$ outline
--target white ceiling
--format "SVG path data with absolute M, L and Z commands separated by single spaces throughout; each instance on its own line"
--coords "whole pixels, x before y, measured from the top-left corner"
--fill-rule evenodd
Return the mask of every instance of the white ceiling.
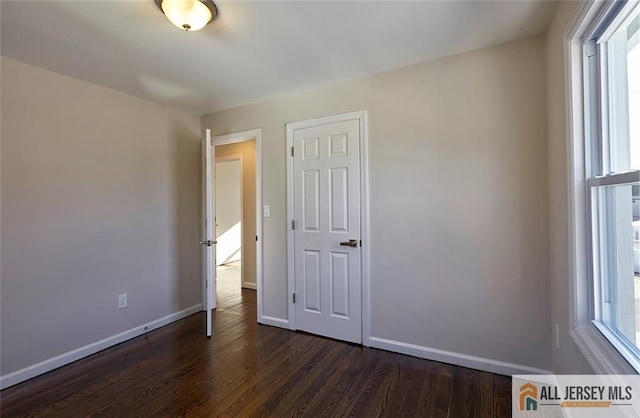
M 539 1 L 425 1 L 419 2 L 377 1 L 218 1 L 219 17 L 200 32 L 186 33 L 173 26 L 151 0 L 81 1 L 52 1 L 1 0 L 1 55 L 168 105 L 202 113 L 206 113 L 262 100 L 303 88 L 334 83 L 545 32 L 555 8 L 555 2 Z

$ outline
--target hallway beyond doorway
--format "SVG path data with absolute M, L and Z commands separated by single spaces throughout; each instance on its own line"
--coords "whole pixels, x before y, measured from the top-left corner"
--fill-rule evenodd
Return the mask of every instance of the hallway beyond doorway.
M 217 266 L 217 309 L 223 309 L 231 307 L 241 302 L 242 291 L 241 284 L 241 261 L 236 261 L 234 262 Z

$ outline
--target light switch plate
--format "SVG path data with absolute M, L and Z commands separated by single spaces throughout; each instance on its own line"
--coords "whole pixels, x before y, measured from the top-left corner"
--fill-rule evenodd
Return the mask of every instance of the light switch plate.
M 128 306 L 127 295 L 126 293 L 122 294 L 119 294 L 118 297 L 118 309 L 122 309 L 127 307 Z
M 264 205 L 263 210 L 263 216 L 266 218 L 270 217 L 270 205 Z

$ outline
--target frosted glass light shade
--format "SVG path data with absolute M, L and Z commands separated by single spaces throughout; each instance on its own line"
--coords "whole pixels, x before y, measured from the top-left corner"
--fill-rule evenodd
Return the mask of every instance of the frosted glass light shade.
M 217 15 L 217 9 L 213 1 L 209 0 L 156 0 L 156 3 L 161 9 L 170 22 L 179 28 L 188 31 L 196 31 L 201 29 L 209 23 Z

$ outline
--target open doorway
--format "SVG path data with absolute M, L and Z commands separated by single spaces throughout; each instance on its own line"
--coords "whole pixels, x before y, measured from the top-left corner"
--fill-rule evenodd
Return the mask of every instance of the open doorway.
M 215 154 L 215 170 L 216 242 L 216 305 L 218 309 L 230 308 L 240 303 L 244 295 L 257 289 L 257 266 L 256 247 L 257 227 L 256 172 L 256 139 L 248 139 L 244 141 L 217 145 L 214 140 Z
M 239 293 L 242 286 L 242 234 L 243 230 L 242 213 L 242 178 L 242 171 L 243 167 L 242 154 L 228 155 L 218 157 L 218 152 L 223 151 L 226 146 L 222 146 L 216 151 L 215 172 L 216 185 L 215 190 L 216 213 L 215 234 L 217 243 L 216 248 L 217 290 L 218 296 L 231 293 Z

